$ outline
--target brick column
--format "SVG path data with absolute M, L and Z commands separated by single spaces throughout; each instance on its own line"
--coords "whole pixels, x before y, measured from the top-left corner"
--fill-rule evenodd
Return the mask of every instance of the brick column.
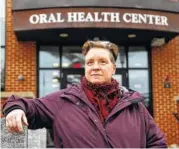
M 33 92 L 36 96 L 36 63 L 37 65 L 36 56 L 36 43 L 34 42 L 22 42 L 18 41 L 15 34 L 13 30 L 13 23 L 12 8 L 12 4 L 11 0 L 6 0 L 6 54 L 6 58 L 5 63 L 6 67 L 5 74 L 5 91 L 21 92 L 25 91 L 26 92 Z M 24 81 L 18 81 L 17 79 L 19 75 L 23 75 L 24 77 Z
M 178 36 L 173 39 L 167 44 L 159 48 L 153 48 L 152 51 L 152 73 L 153 95 L 153 100 L 154 118 L 159 126 L 165 134 L 167 139 L 168 144 L 179 144 L 179 126 L 176 120 L 173 115 L 174 114 L 172 113 L 177 111 L 177 105 L 174 97 L 178 95 L 179 93 L 179 36 Z M 169 75 L 169 80 L 171 84 L 171 88 L 164 88 L 164 80 L 167 75 Z

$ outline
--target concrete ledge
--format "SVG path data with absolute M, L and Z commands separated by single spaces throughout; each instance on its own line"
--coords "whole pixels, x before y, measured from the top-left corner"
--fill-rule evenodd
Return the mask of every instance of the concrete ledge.
M 28 127 L 24 126 L 24 131 L 21 133 L 12 133 L 8 132 L 8 131 L 5 124 L 5 118 L 1 118 L 0 120 L 1 126 L 1 133 L 0 137 L 1 143 L 1 147 L 2 149 L 9 148 L 42 148 L 46 148 L 46 144 L 47 132 L 45 128 L 41 129 L 32 130 L 27 128 Z
M 1 98 L 7 98 L 11 96 L 12 95 L 16 95 L 22 97 L 31 98 L 35 98 L 35 94 L 34 96 L 33 92 L 1 92 Z
M 24 127 L 24 129 L 23 133 L 9 133 L 5 125 L 5 118 L 2 118 L 1 120 L 0 118 L 1 122 L 1 147 L 4 148 L 25 148 L 29 147 L 27 145 L 27 134 L 28 132 L 27 127 Z

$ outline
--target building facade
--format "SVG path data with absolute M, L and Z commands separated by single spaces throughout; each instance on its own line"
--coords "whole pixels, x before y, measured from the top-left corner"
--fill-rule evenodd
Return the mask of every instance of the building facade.
M 116 63 L 117 67 L 115 78 L 123 85 L 134 90 L 138 91 L 146 97 L 145 104 L 159 126 L 166 136 L 168 144 L 179 144 L 179 124 L 172 113 L 177 111 L 177 101 L 175 97 L 179 95 L 179 1 L 159 0 L 157 1 L 153 0 L 149 3 L 143 0 L 125 1 L 120 0 L 108 1 L 83 1 L 79 0 L 71 1 L 58 1 L 53 0 L 49 1 L 40 0 L 36 1 L 10 0 L 6 0 L 5 33 L 5 67 L 4 72 L 5 76 L 3 81 L 4 85 L 3 92 L 33 92 L 36 97 L 41 97 L 49 93 L 66 87 L 70 84 L 79 82 L 84 73 L 84 63 L 81 51 L 82 44 L 87 40 L 108 40 L 114 42 L 119 46 L 120 50 L 119 56 Z M 51 143 L 49 136 L 48 141 L 49 147 Z

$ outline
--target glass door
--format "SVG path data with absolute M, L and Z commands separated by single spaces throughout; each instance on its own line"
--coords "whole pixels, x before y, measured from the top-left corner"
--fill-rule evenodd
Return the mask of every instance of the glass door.
M 121 86 L 128 87 L 127 76 L 127 71 L 125 70 L 118 70 L 117 68 L 116 73 L 114 76 L 113 74 L 113 78 L 117 80 Z
M 76 84 L 80 83 L 81 80 L 84 75 L 84 69 L 63 69 L 61 74 L 62 76 L 61 88 L 65 88 L 69 86 L 67 85 Z M 117 70 L 115 75 L 113 75 L 113 78 L 117 80 L 118 81 L 120 85 L 127 87 L 127 73 L 128 72 L 124 71 Z
M 61 74 L 62 76 L 62 80 L 61 84 L 62 82 L 61 87 L 62 89 L 67 87 L 72 84 L 76 84 L 80 83 L 81 80 L 84 75 L 84 70 L 83 68 L 81 69 L 63 69 Z

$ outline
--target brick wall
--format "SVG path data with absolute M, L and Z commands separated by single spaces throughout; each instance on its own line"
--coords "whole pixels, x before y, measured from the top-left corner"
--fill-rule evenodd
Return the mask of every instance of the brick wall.
M 154 117 L 157 123 L 164 132 L 166 136 L 168 144 L 174 144 L 178 143 L 179 145 L 179 125 L 176 120 L 172 114 L 172 113 L 177 111 L 177 105 L 175 100 L 174 102 L 174 97 L 178 95 L 179 95 L 179 36 L 178 36 L 173 39 L 167 44 L 160 48 L 153 48 L 152 51 L 152 73 L 153 79 L 152 77 L 153 91 L 153 101 Z M 167 75 L 169 75 L 169 79 L 171 84 L 171 88 L 164 88 L 164 80 Z
M 33 92 L 36 96 L 36 47 L 36 43 L 34 42 L 21 42 L 17 41 L 17 39 L 13 30 L 13 23 L 12 12 L 11 8 L 12 8 L 11 0 L 6 0 L 6 60 L 5 85 L 5 89 L 8 93 L 8 91 L 19 92 L 26 91 Z M 24 81 L 18 81 L 17 79 L 19 75 L 23 75 L 24 77 Z

